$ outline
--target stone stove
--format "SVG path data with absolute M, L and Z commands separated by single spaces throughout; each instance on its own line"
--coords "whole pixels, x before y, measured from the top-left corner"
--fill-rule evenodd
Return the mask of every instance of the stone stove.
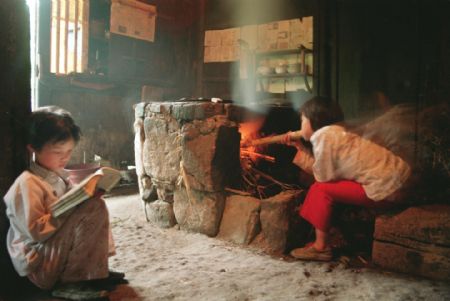
M 178 224 L 181 229 L 205 234 L 212 237 L 216 236 L 238 243 L 245 244 L 254 243 L 271 252 L 283 252 L 286 247 L 289 225 L 289 217 L 302 190 L 284 191 L 275 196 L 263 200 L 249 196 L 231 193 L 226 189 L 241 178 L 239 124 L 242 120 L 242 108 L 231 104 L 194 101 L 186 102 L 159 102 L 141 103 L 135 106 L 135 142 L 136 170 L 138 175 L 140 192 L 148 220 L 161 227 L 171 227 Z

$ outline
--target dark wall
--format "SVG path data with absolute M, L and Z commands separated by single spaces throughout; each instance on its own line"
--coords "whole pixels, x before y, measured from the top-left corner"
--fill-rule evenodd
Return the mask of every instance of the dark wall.
M 354 118 L 375 109 L 377 92 L 383 92 L 393 104 L 405 102 L 413 103 L 421 107 L 444 100 L 448 100 L 450 87 L 449 38 L 450 21 L 447 15 L 450 10 L 450 3 L 445 0 L 427 1 L 423 0 L 373 1 L 348 0 L 318 1 L 301 0 L 295 1 L 285 0 L 281 1 L 229 0 L 231 1 L 209 0 L 206 7 L 205 29 L 219 29 L 311 15 L 314 17 L 314 56 L 315 68 L 314 89 L 316 94 L 332 96 L 342 105 L 347 117 Z M 204 97 L 216 96 L 231 97 L 231 82 L 238 77 L 238 63 L 203 63 L 202 84 Z
M 82 74 L 58 77 L 49 73 L 50 43 L 50 1 L 41 2 L 40 34 L 41 72 L 39 86 L 39 106 L 50 105 L 58 105 L 70 111 L 81 128 L 84 135 L 73 156 L 72 163 L 80 163 L 85 159 L 90 162 L 96 154 L 111 162 L 117 168 L 121 163 L 134 164 L 133 126 L 134 118 L 133 105 L 143 100 L 153 100 L 176 99 L 191 95 L 196 86 L 195 75 L 195 60 L 198 32 L 196 28 L 198 12 L 197 1 L 187 1 L 179 2 L 171 0 L 169 1 L 143 1 L 157 6 L 157 14 L 155 41 L 149 42 L 110 33 L 108 40 L 100 40 L 104 51 L 100 51 L 102 66 L 101 71 L 94 74 Z M 109 16 L 109 3 L 103 0 L 95 2 L 91 7 L 91 17 L 105 20 L 105 28 L 109 27 L 109 20 L 102 17 Z M 90 50 L 94 45 L 99 39 L 90 39 Z M 89 61 L 90 68 L 96 64 Z M 142 95 L 144 85 L 146 92 Z M 91 60 L 96 55 L 90 55 Z
M 0 202 L 0 273 L 2 277 L 0 284 L 0 299 L 6 290 L 14 289 L 15 277 L 6 249 L 6 232 L 9 225 L 6 218 L 3 197 L 7 190 L 14 180 L 27 165 L 24 137 L 25 137 L 25 128 L 24 124 L 30 111 L 30 94 L 29 23 L 28 10 L 24 1 L 12 0 L 4 0 L 0 12 L 0 85 L 0 97 L 1 101 L 0 110 L 0 147 L 1 151 L 0 170 L 0 194 L 3 198 Z
M 261 24 L 279 20 L 290 19 L 312 15 L 316 9 L 316 5 L 315 1 L 307 0 L 297 1 L 299 0 L 229 0 L 225 1 L 221 0 L 208 0 L 206 7 L 206 14 L 205 25 L 206 29 L 221 29 L 233 27 L 238 27 L 253 24 Z
M 332 49 L 333 58 L 331 72 L 333 80 L 331 95 L 339 101 L 348 117 L 354 117 L 363 112 L 374 109 L 373 92 L 380 91 L 387 95 L 393 104 L 408 102 L 422 106 L 449 98 L 449 72 L 450 66 L 448 57 L 449 45 L 449 31 L 450 23 L 446 12 L 450 11 L 450 2 L 438 0 L 432 2 L 419 0 L 411 1 L 364 1 L 346 0 L 336 2 L 329 19 L 331 31 L 331 38 L 334 42 Z
M 134 116 L 133 105 L 137 103 L 140 99 L 140 89 L 126 88 L 122 89 L 130 95 L 124 95 L 118 88 L 108 92 L 98 92 L 81 89 L 68 88 L 64 89 L 52 89 L 51 94 L 40 103 L 42 105 L 57 105 L 71 112 L 75 121 L 80 127 L 82 131 L 82 137 L 72 156 L 71 163 L 92 162 L 96 154 L 107 160 L 114 166 L 118 168 L 122 165 L 134 165 L 134 137 L 133 128 Z

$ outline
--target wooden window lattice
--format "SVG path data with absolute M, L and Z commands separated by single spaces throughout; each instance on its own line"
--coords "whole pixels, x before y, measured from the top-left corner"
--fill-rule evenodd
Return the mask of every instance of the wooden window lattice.
M 88 51 L 89 0 L 52 0 L 51 29 L 51 73 L 60 74 L 68 74 L 73 72 L 80 73 L 87 69 Z

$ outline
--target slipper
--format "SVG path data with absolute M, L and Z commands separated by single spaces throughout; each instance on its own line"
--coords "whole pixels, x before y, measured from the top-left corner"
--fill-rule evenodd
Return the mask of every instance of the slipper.
M 291 251 L 290 254 L 293 257 L 297 259 L 305 260 L 322 261 L 331 261 L 332 257 L 332 251 L 330 247 L 328 247 L 323 250 L 317 250 L 312 243 L 302 248 L 298 248 Z
M 75 300 L 79 301 L 84 300 L 107 300 L 108 295 L 108 291 L 99 289 L 96 289 L 86 285 L 85 283 L 71 283 L 63 284 L 57 287 L 51 291 L 51 296 L 58 298 L 62 298 L 70 300 Z
M 124 278 L 126 274 L 117 272 L 111 272 L 110 270 L 108 277 L 99 279 L 91 280 L 86 281 L 87 283 L 97 289 L 104 289 L 110 291 L 114 290 L 115 289 L 117 285 L 124 284 L 129 284 L 128 280 Z
M 124 279 L 125 277 L 125 273 L 121 272 L 113 271 L 114 270 L 109 270 L 109 273 L 108 278 L 119 279 Z

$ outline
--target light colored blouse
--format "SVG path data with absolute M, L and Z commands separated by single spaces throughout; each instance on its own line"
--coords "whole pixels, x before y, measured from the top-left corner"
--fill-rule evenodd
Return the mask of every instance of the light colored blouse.
M 318 182 L 325 182 L 341 180 L 351 180 L 360 183 L 363 187 L 368 197 L 375 201 L 388 200 L 406 181 L 409 177 L 411 172 L 410 166 L 401 158 L 395 155 L 390 151 L 383 147 L 346 130 L 342 127 L 337 125 L 330 125 L 322 128 L 314 132 L 310 140 L 313 147 L 313 154 L 301 147 L 297 147 L 298 151 L 292 162 L 313 175 Z
M 67 178 L 67 174 L 58 174 L 48 170 L 32 162 L 29 171 L 24 171 L 15 181 L 8 191 L 4 198 L 7 208 L 6 212 L 10 222 L 10 227 L 7 236 L 7 247 L 14 266 L 19 275 L 24 276 L 30 273 L 39 263 L 40 259 L 39 250 L 43 248 L 43 242 L 53 235 L 64 222 L 68 215 L 64 215 L 57 218 L 52 217 L 49 209 L 50 205 L 57 201 L 59 197 L 67 191 L 69 187 Z

